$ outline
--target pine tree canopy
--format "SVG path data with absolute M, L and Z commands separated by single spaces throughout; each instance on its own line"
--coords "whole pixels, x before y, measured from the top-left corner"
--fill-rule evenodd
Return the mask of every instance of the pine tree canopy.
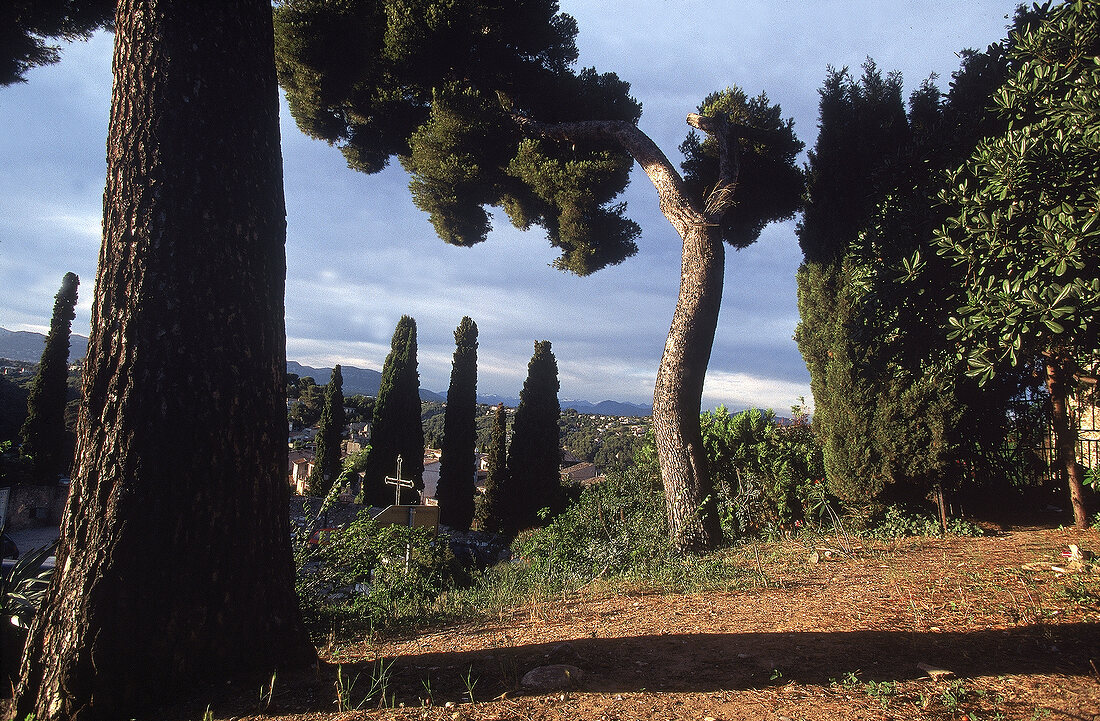
M 26 81 L 25 74 L 31 68 L 57 63 L 60 58 L 59 46 L 49 44 L 49 40 L 60 39 L 67 41 L 87 39 L 99 28 L 112 28 L 117 0 L 5 0 L 0 7 L 0 86 Z
M 524 137 L 515 119 L 527 117 L 547 122 L 582 120 L 619 120 L 636 124 L 642 108 L 629 94 L 629 85 L 613 74 L 601 74 L 590 68 L 575 72 L 577 23 L 552 0 L 524 0 L 503 4 L 471 0 L 345 0 L 285 0 L 275 9 L 277 69 L 295 120 L 305 133 L 339 147 L 351 168 L 369 173 L 379 172 L 396 156 L 411 176 L 410 186 L 415 204 L 427 213 L 440 238 L 465 247 L 484 241 L 492 225 L 485 206 L 501 207 L 517 228 L 542 227 L 561 254 L 556 266 L 583 276 L 634 255 L 639 227 L 624 216 L 625 205 L 614 200 L 626 186 L 633 159 L 611 140 L 584 140 L 570 144 Z
M 730 124 L 752 129 L 751 137 L 741 138 L 740 166 L 734 203 L 723 215 L 720 221 L 723 240 L 738 249 L 754 243 L 768 223 L 791 218 L 799 208 L 804 182 L 802 170 L 797 166 L 796 157 L 805 145 L 794 136 L 793 119 L 782 119 L 780 105 L 771 105 L 766 92 L 751 98 L 737 86 L 709 94 L 698 107 L 698 114 L 709 117 L 723 116 Z M 712 190 L 719 172 L 718 142 L 712 137 L 701 139 L 693 129 L 679 148 L 685 157 L 682 167 L 687 188 L 694 197 L 702 199 Z

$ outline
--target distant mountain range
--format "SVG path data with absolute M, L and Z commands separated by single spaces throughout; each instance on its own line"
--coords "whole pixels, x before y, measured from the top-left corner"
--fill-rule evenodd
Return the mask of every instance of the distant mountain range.
M 16 361 L 34 363 L 39 363 L 45 346 L 46 336 L 40 333 L 24 331 L 11 331 L 0 327 L 0 357 Z M 70 336 L 70 348 L 69 361 L 72 362 L 85 356 L 87 348 L 88 338 L 75 334 Z
M 36 363 L 40 360 L 45 344 L 45 334 L 23 331 L 10 331 L 0 327 L 0 357 L 21 362 Z M 561 408 L 573 408 L 582 414 L 645 417 L 652 415 L 652 406 L 605 400 L 597 403 L 581 400 L 561 400 Z M 351 366 L 341 366 L 344 393 L 349 396 L 359 394 L 376 397 L 380 387 L 381 372 L 375 370 L 358 368 Z M 306 366 L 294 361 L 287 361 L 287 372 L 312 378 L 319 384 L 323 385 L 329 381 L 332 369 Z M 73 334 L 70 339 L 70 362 L 84 357 L 87 349 L 88 338 Z M 518 407 L 519 399 L 492 395 L 478 395 L 478 402 L 493 405 L 501 403 L 508 407 Z M 421 388 L 420 399 L 427 401 L 446 402 L 445 394 Z
M 652 414 L 652 407 L 607 400 L 594 404 L 588 401 L 562 400 L 560 404 L 562 408 L 572 408 L 581 413 L 597 415 L 647 417 Z M 346 397 L 358 394 L 369 396 L 377 396 L 380 386 L 381 372 L 342 365 L 343 391 Z M 326 384 L 331 376 L 332 368 L 317 368 L 306 366 L 294 361 L 287 361 L 287 372 L 312 378 L 320 385 Z M 508 407 L 518 407 L 519 400 L 515 398 L 479 394 L 477 399 L 479 403 L 494 405 L 501 403 Z M 425 401 L 445 402 L 446 394 L 420 388 L 420 398 Z
M 574 409 L 583 414 L 615 416 L 647 417 L 652 415 L 652 406 L 606 400 L 593 404 L 587 400 L 560 400 L 560 406 L 564 409 L 569 408 Z M 519 402 L 518 398 L 510 398 L 491 395 L 478 395 L 478 402 L 490 405 L 496 405 L 501 402 L 507 407 L 517 407 Z
M 380 388 L 381 372 L 369 369 L 362 369 L 351 366 L 341 365 L 341 373 L 343 381 L 342 389 L 345 396 L 360 395 L 376 397 Z M 303 377 L 311 377 L 320 385 L 328 384 L 332 372 L 332 368 L 316 368 L 303 365 L 295 361 L 287 361 L 287 372 Z M 446 400 L 444 396 L 429 390 L 420 388 L 420 396 L 422 400 L 442 402 Z

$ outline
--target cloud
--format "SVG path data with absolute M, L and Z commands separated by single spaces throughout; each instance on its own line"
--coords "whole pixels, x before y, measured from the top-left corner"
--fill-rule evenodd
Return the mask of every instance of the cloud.
M 763 376 L 740 372 L 736 373 L 716 372 L 712 370 L 706 376 L 703 394 L 703 408 L 710 408 L 722 404 L 733 410 L 755 407 L 775 410 L 779 415 L 787 415 L 791 406 L 800 403 L 799 398 L 805 398 L 807 410 L 812 411 L 812 397 L 808 383 L 794 383 Z
M 583 279 L 550 268 L 557 255 L 541 231 L 517 232 L 500 213 L 487 240 L 473 248 L 449 247 L 436 237 L 426 215 L 413 206 L 406 175 L 397 164 L 371 177 L 349 170 L 338 150 L 300 134 L 284 101 L 280 110 L 288 219 L 286 320 L 290 358 L 313 365 L 345 364 L 380 369 L 398 318 L 405 313 L 417 318 L 421 374 L 425 387 L 444 391 L 449 380 L 454 328 L 464 314 L 474 318 L 480 328 L 479 387 L 486 393 L 518 395 L 535 340 L 550 339 L 559 362 L 563 398 L 648 402 L 676 299 L 680 274 L 680 240 L 659 210 L 654 188 L 638 167 L 623 198 L 642 229 L 637 257 Z M 626 13 L 594 0 L 563 0 L 561 8 L 579 19 L 581 64 L 619 73 L 645 107 L 641 125 L 677 164 L 677 147 L 689 131 L 683 119 L 707 93 L 736 83 L 752 94 L 764 89 L 796 122 L 796 132 L 811 147 L 816 134 L 818 93 L 827 65 L 857 67 L 870 55 L 884 71 L 901 69 L 910 88 L 934 71 L 946 78 L 958 66 L 957 50 L 998 40 L 1017 0 L 976 0 L 970 3 L 853 1 L 849 2 L 634 0 Z M 60 278 L 69 269 L 82 276 L 81 300 L 74 329 L 85 334 L 99 242 L 111 76 L 111 35 L 99 34 L 89 43 L 66 45 L 60 65 L 32 70 L 27 84 L 0 89 L 0 232 L 0 326 L 46 327 Z M 808 377 L 792 336 L 797 319 L 794 276 L 801 259 L 792 221 L 768 227 L 757 244 L 727 255 L 724 298 L 704 398 L 709 405 L 776 407 L 781 413 L 801 394 L 809 398 Z

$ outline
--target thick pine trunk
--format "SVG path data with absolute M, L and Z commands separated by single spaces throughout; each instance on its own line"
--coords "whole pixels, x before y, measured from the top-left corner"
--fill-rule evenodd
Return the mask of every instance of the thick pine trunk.
M 1064 361 L 1053 353 L 1048 352 L 1044 354 L 1046 369 L 1046 381 L 1052 404 L 1052 423 L 1056 444 L 1058 462 L 1066 471 L 1074 516 L 1075 526 L 1080 529 L 1088 528 L 1088 522 L 1084 499 L 1083 476 L 1081 467 L 1076 458 L 1077 429 L 1069 416 L 1067 400 L 1066 375 Z
M 703 445 L 699 418 L 703 385 L 716 330 L 723 288 L 724 247 L 718 226 L 696 223 L 677 227 L 683 240 L 682 268 L 679 297 L 657 377 L 654 395 L 653 426 L 666 497 L 671 540 L 681 551 L 699 551 L 711 548 L 722 539 L 712 479 Z
M 79 427 L 78 467 L 63 523 L 57 573 L 29 641 L 14 709 L 19 719 L 32 712 L 40 719 L 127 719 L 154 704 L 166 703 L 202 682 L 250 675 L 312 658 L 294 595 L 285 476 L 284 329 L 285 225 L 270 3 L 261 0 L 122 0 L 118 11 L 104 224 Z

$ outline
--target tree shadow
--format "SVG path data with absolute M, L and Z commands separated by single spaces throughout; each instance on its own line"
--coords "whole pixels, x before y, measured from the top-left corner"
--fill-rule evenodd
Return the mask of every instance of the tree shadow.
M 615 693 L 647 691 L 704 692 L 751 689 L 787 682 L 824 686 L 856 672 L 863 681 L 896 681 L 914 679 L 927 675 L 921 664 L 949 670 L 959 677 L 1034 674 L 1090 675 L 1090 659 L 1100 656 L 1100 625 L 1081 623 L 1027 626 L 1008 629 L 962 632 L 858 631 L 651 635 L 615 638 L 575 638 L 552 643 L 502 647 L 465 652 L 406 655 L 394 660 L 394 676 L 422 678 L 426 671 L 441 677 L 471 671 L 500 692 L 510 689 L 528 669 L 551 663 L 569 663 L 585 671 L 584 690 Z
M 468 651 L 407 654 L 394 658 L 339 664 L 323 664 L 312 670 L 280 675 L 272 704 L 279 714 L 336 711 L 337 684 L 343 683 L 344 700 L 351 708 L 401 704 L 411 706 L 468 700 L 470 693 L 479 702 L 517 693 L 524 673 L 539 666 L 561 663 L 577 666 L 585 673 L 579 689 L 591 693 L 702 693 L 759 689 L 793 683 L 826 687 L 857 675 L 860 682 L 913 680 L 927 675 L 921 664 L 951 671 L 956 678 L 1043 674 L 1086 677 L 1094 672 L 1089 661 L 1100 663 L 1100 624 L 1044 624 L 968 632 L 848 631 L 647 635 L 611 638 L 573 638 L 548 643 L 486 647 Z M 187 708 L 162 709 L 156 718 L 194 719 L 209 701 L 223 712 L 271 714 L 255 707 L 256 687 L 241 687 L 199 697 Z M 381 703 L 377 691 L 367 698 L 383 668 L 387 702 Z

